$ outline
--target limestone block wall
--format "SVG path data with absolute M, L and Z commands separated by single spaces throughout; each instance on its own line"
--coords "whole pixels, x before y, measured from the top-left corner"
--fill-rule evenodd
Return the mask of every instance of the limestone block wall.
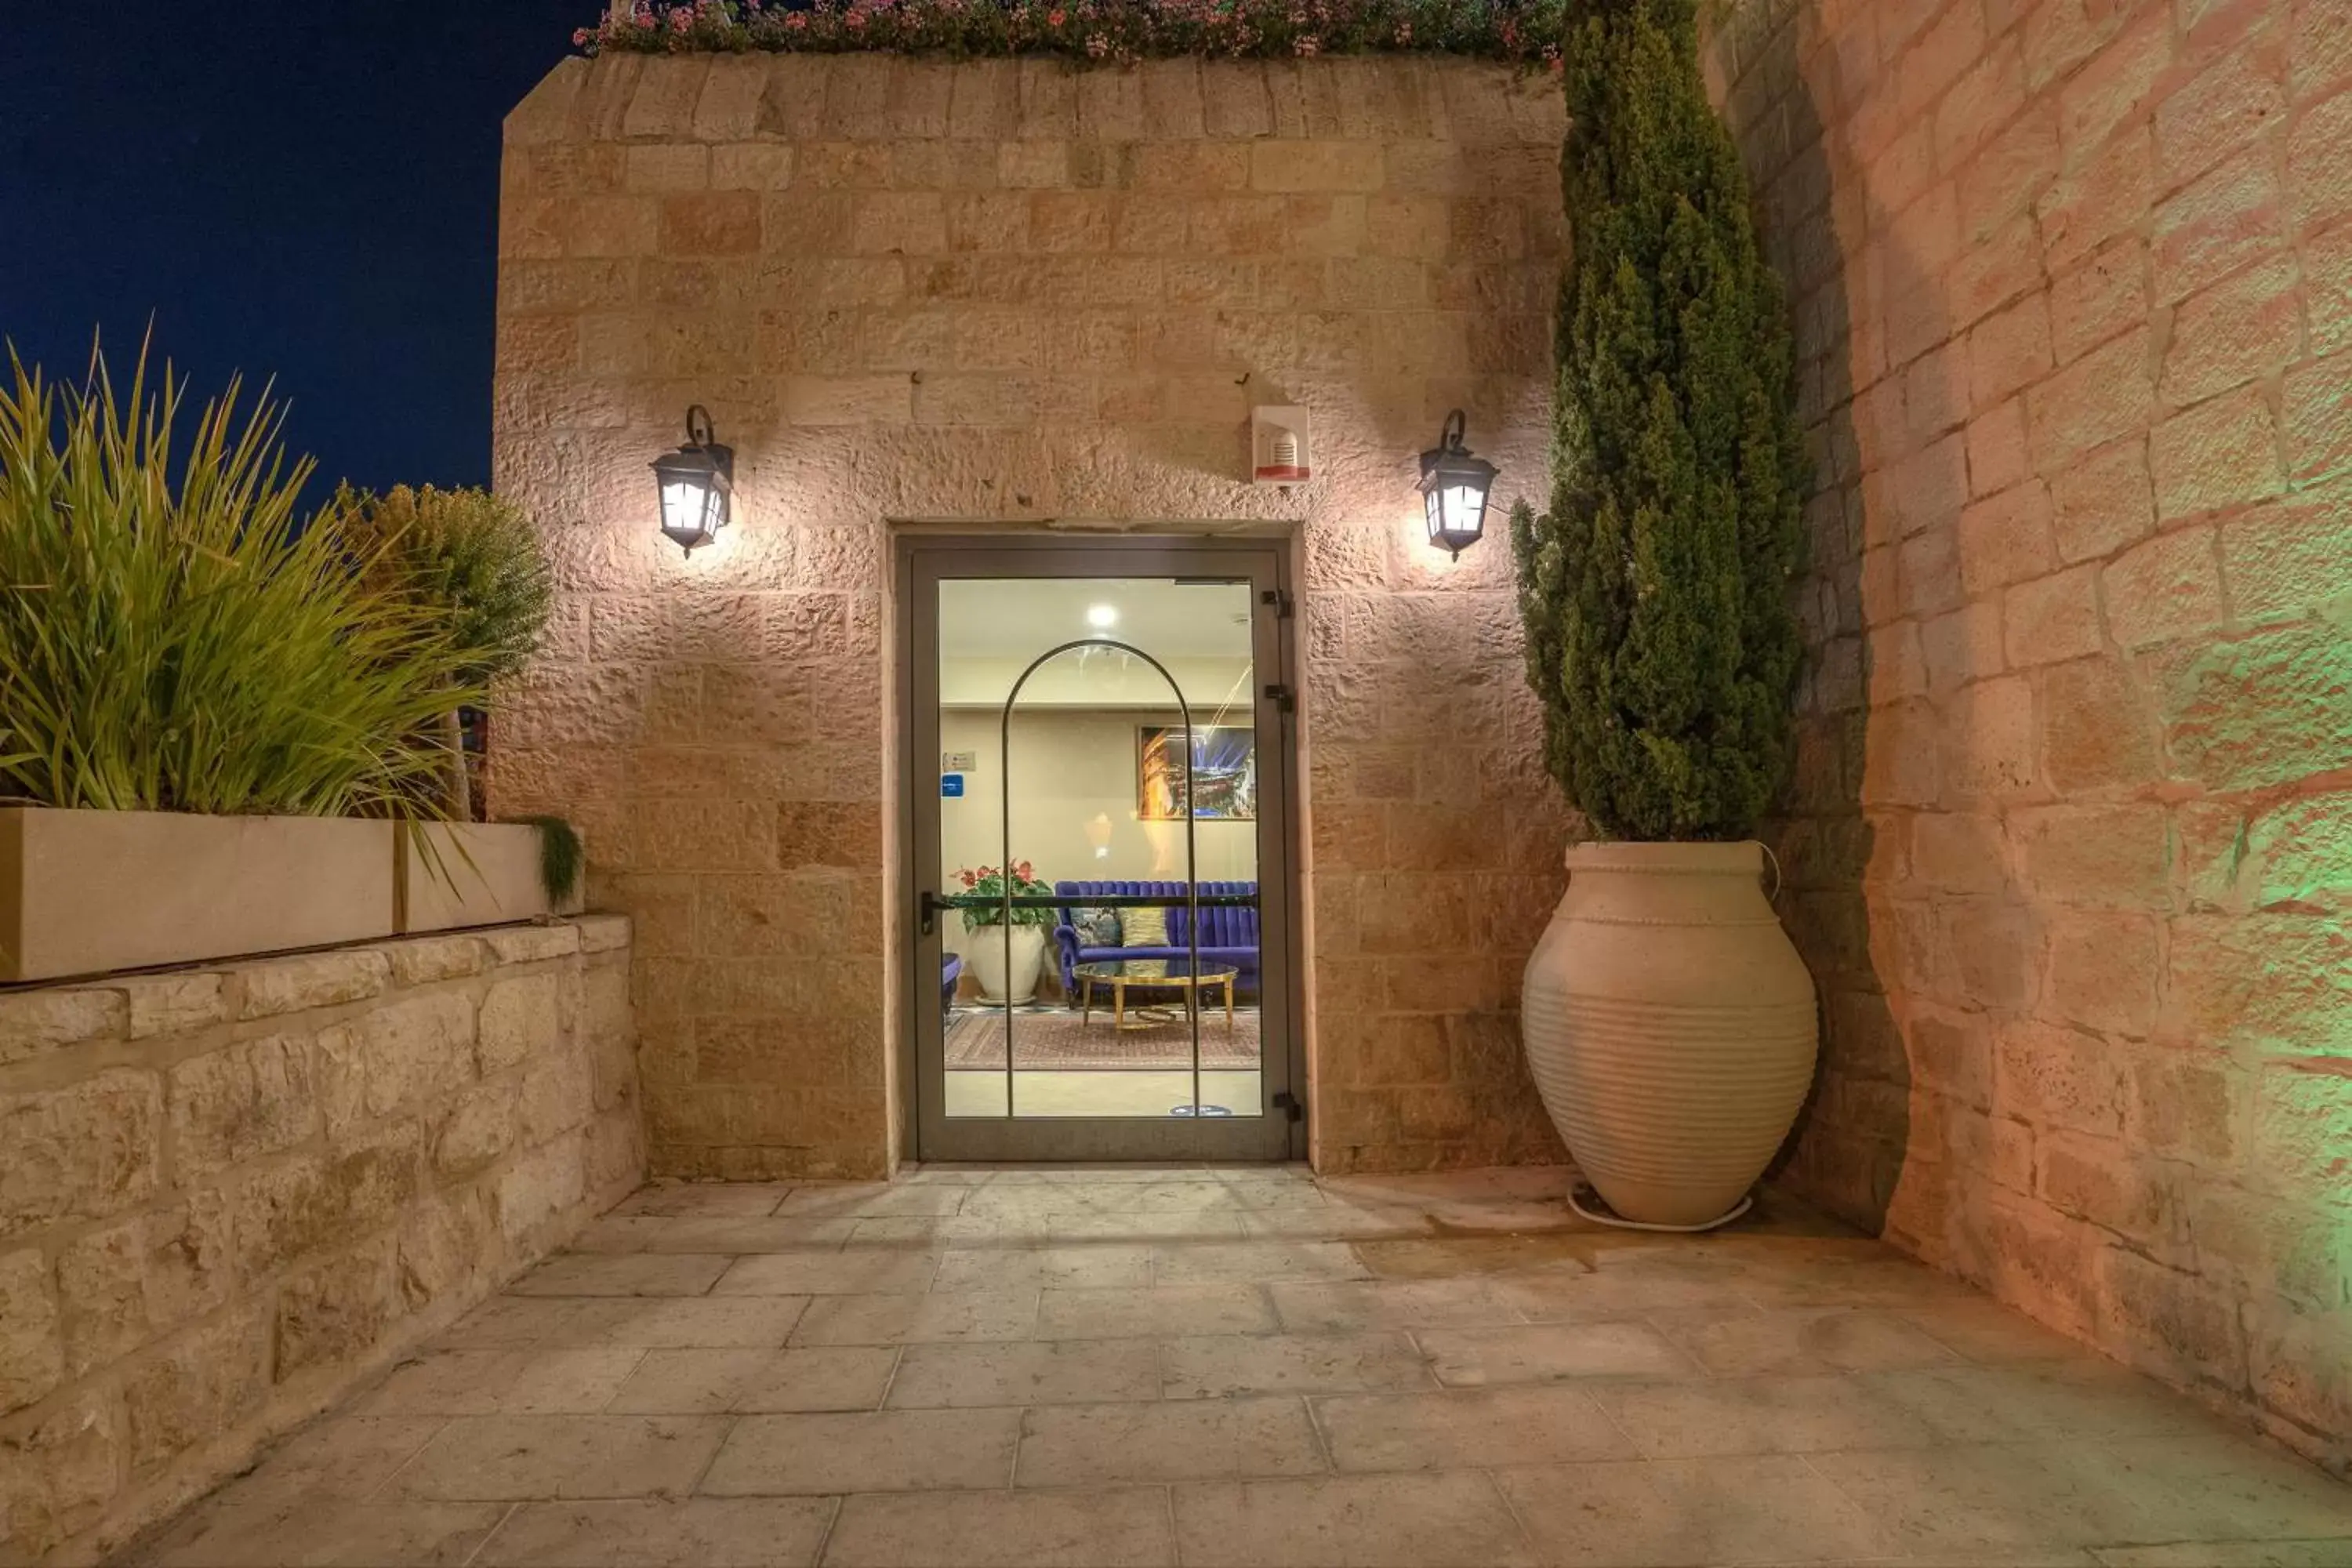
M 641 1181 L 644 1169 L 628 994 L 629 921 L 598 917 L 0 994 L 0 1563 L 29 1563 L 63 1542 L 77 1560 L 95 1554 L 246 1464 L 260 1443 L 321 1408 L 557 1245 Z
M 1797 310 L 1806 412 L 1822 467 L 1803 603 L 1813 647 L 1798 800 L 1778 842 L 1797 882 L 1787 906 L 1826 993 L 1828 1058 L 1790 1176 L 1908 1247 L 2340 1465 L 2352 1435 L 2352 5 L 2320 0 L 1769 0 L 1716 39 L 1715 61 Z
M 554 646 L 502 707 L 492 790 L 499 811 L 562 810 L 585 826 L 597 899 L 639 916 L 636 969 L 652 1161 L 667 1174 L 878 1175 L 893 1154 L 894 942 L 885 872 L 891 809 L 886 590 L 891 527 L 1265 528 L 1289 539 L 1300 566 L 1313 1139 L 1325 1169 L 1405 1168 L 1559 1158 L 1516 1043 L 1517 973 L 1556 900 L 1566 819 L 1542 772 L 1500 539 L 1452 564 L 1417 541 L 1416 458 L 1460 405 L 1474 446 L 1504 467 L 1498 501 L 1545 489 L 1550 310 L 1564 243 L 1556 169 L 1563 111 L 1556 80 L 1456 59 L 1171 62 L 1082 71 L 1056 62 L 629 56 L 565 63 L 509 120 L 501 233 L 497 475 L 544 529 L 562 589 Z M 739 524 L 689 561 L 657 540 L 646 463 L 676 442 L 689 402 L 707 404 L 739 455 Z M 1287 494 L 1244 485 L 1248 410 L 1258 403 L 1309 405 L 1321 478 Z

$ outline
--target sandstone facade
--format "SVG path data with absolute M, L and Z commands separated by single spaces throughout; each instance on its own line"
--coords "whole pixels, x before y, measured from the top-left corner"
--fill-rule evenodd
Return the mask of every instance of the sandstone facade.
M 223 1479 L 267 1439 L 322 1407 L 541 1256 L 643 1177 L 625 918 L 601 916 L 546 927 L 517 927 L 0 994 L 0 1562 L 31 1561 L 61 1542 L 94 1552 Z
M 2338 0 L 1773 0 L 1717 40 L 1715 63 L 1797 312 L 1806 411 L 1822 469 L 1803 605 L 1814 648 L 1797 804 L 1777 843 L 1795 882 L 1787 909 L 1826 993 L 1827 1066 L 1789 1170 L 1803 1187 L 2059 1327 L 2258 1419 L 2306 1451 L 2344 1463 L 2352 1432 L 2352 10 Z
M 887 768 L 887 569 L 896 524 L 1032 531 L 1051 521 L 1145 531 L 1255 524 L 1290 540 L 1298 564 L 1313 1141 L 1323 1169 L 1388 1169 L 1559 1158 L 1517 1050 L 1517 973 L 1557 896 L 1566 820 L 1538 762 L 1538 720 L 1522 679 L 1507 543 L 1494 538 L 1454 565 L 1420 542 L 1415 459 L 1458 405 L 1477 449 L 1504 467 L 1497 502 L 1545 489 L 1550 310 L 1564 240 L 1556 173 L 1562 102 L 1555 80 L 1455 59 L 1175 62 L 1086 71 L 1046 61 L 946 63 L 875 57 L 603 58 L 563 65 L 509 120 L 501 237 L 497 462 L 499 484 L 541 521 L 562 587 L 554 646 L 499 710 L 498 809 L 564 811 L 586 828 L 596 899 L 639 916 L 636 973 L 651 1154 L 657 1172 L 719 1176 L 879 1175 L 894 1154 L 897 930 L 885 900 L 896 787 Z M 739 521 L 720 546 L 684 560 L 656 537 L 647 471 L 698 401 L 738 450 Z M 1314 410 L 1318 479 L 1286 494 L 1244 485 L 1251 405 L 1297 403 Z

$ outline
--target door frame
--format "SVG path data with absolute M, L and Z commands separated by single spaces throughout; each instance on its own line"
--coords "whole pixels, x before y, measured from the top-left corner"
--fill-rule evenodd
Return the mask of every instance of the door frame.
M 1295 592 L 1289 541 L 1277 534 L 1090 533 L 1081 536 L 908 531 L 895 535 L 892 563 L 897 817 L 900 851 L 890 893 L 902 1021 L 895 1043 L 905 1157 L 913 1161 L 1125 1162 L 1304 1160 L 1309 1147 L 1301 875 Z M 932 944 L 920 934 L 921 895 L 938 875 L 938 748 L 919 744 L 927 700 L 935 736 L 938 685 L 936 598 L 919 614 L 919 592 L 933 592 L 941 576 L 1243 576 L 1276 599 L 1262 605 L 1253 626 L 1255 706 L 1260 745 L 1258 864 L 1261 1019 L 1282 1027 L 1288 1109 L 1266 1104 L 1264 1118 L 957 1118 L 954 1150 L 939 1150 L 947 1120 L 927 1096 L 925 1036 L 940 1032 L 938 970 L 923 974 Z M 1270 734 L 1276 742 L 1269 770 L 1263 741 Z

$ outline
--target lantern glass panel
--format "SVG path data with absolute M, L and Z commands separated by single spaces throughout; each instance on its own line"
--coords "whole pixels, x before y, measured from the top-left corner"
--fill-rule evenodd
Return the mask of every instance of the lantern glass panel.
M 1443 489 L 1443 510 L 1447 531 L 1458 537 L 1475 537 L 1482 531 L 1485 500 L 1485 487 L 1468 484 L 1454 484 Z
M 708 532 L 711 529 L 714 494 L 707 479 L 677 477 L 665 477 L 660 487 L 664 531 L 677 535 L 690 536 Z

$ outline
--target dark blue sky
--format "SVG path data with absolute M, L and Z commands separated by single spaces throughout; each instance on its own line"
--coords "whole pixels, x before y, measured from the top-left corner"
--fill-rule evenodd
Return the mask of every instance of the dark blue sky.
M 93 328 L 102 330 L 111 364 L 126 370 L 152 313 L 155 345 L 205 394 L 239 370 L 292 400 L 289 444 L 317 456 L 325 482 L 488 482 L 499 125 L 504 113 L 566 52 L 572 28 L 595 19 L 600 0 L 246 0 L 226 5 L 132 0 L 119 4 L 12 5 L 0 61 L 0 334 L 55 374 L 79 375 Z

